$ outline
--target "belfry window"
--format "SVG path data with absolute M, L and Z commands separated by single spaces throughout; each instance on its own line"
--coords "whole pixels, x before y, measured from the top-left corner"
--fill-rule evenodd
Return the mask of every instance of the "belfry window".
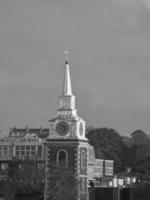
M 56 157 L 57 161 L 57 166 L 61 168 L 68 168 L 68 153 L 64 150 L 59 150 L 57 153 L 57 159 Z
M 68 103 L 66 99 L 65 104 L 65 108 L 69 107 L 68 106 Z

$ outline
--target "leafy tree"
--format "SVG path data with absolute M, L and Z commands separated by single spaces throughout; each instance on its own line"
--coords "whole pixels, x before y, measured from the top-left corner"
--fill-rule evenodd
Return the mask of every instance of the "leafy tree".
M 140 161 L 141 157 L 143 159 L 147 159 L 145 158 L 149 157 L 150 153 L 150 139 L 148 135 L 144 132 L 140 130 L 136 130 L 138 131 L 135 131 L 131 134 L 133 143 L 132 146 L 137 148 L 136 157 L 137 161 L 139 159 Z
M 148 140 L 149 142 L 150 140 L 147 134 L 141 130 L 137 130 L 133 132 L 132 131 L 131 135 L 133 143 L 133 145 L 141 146 L 143 144 L 147 144 Z
M 131 135 L 132 145 L 131 145 L 126 149 L 125 156 L 126 160 L 125 158 L 126 165 L 130 166 L 132 168 L 132 172 L 137 174 L 141 177 L 144 177 L 145 175 L 150 173 L 150 167 L 149 169 L 150 159 L 150 139 L 148 135 L 144 132 L 140 130 L 135 130 Z
M 2 181 L 0 183 L 0 197 L 1 195 L 4 199 L 9 200 L 13 200 L 15 198 L 16 194 L 16 190 L 15 186 L 12 181 L 7 179 L 8 180 Z
M 36 159 L 32 159 L 26 158 L 24 160 L 20 160 L 16 158 L 13 159 L 13 160 L 9 162 L 8 168 L 7 170 L 8 178 L 4 181 L 2 185 L 3 189 L 3 194 L 2 194 L 6 199 L 11 200 L 15 199 L 15 197 L 17 194 L 18 193 L 29 193 L 42 191 L 40 192 L 42 193 L 44 189 L 44 168 L 40 169 L 37 166 L 37 161 Z
M 119 172 L 119 171 L 123 170 L 124 166 L 124 152 L 126 147 L 123 141 L 123 137 L 119 135 L 119 134 L 116 130 L 112 129 L 105 128 L 102 128 L 98 129 L 92 129 L 87 132 L 87 138 L 89 139 L 89 143 L 94 146 L 96 157 L 96 158 L 105 159 L 111 159 L 115 161 L 115 172 Z
M 33 159 L 27 159 L 27 158 L 21 162 L 21 166 L 18 172 L 19 181 L 18 190 L 21 192 L 30 192 L 37 191 L 43 189 L 44 183 L 44 167 L 43 169 L 39 169 L 37 165 L 37 161 Z

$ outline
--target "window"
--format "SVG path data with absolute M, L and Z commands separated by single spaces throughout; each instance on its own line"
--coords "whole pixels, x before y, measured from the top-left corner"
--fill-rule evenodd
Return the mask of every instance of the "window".
M 30 150 L 30 146 L 26 146 L 26 150 Z
M 25 146 L 21 146 L 23 145 L 19 146 L 16 146 L 16 148 L 15 155 L 18 156 L 34 156 L 38 155 L 40 158 L 42 155 L 42 146 L 37 146 L 33 145 L 29 146 L 31 145 Z
M 86 168 L 86 153 L 84 149 L 82 150 L 81 151 L 81 168 L 84 169 Z
M 24 156 L 25 154 L 25 152 L 23 151 L 21 151 L 21 156 Z
M 64 107 L 67 108 L 67 101 L 64 101 Z
M 0 149 L 0 156 L 8 156 L 9 154 L 9 146 L 1 146 Z
M 24 151 L 25 149 L 25 147 L 23 146 L 21 146 L 21 151 Z
M 26 151 L 26 155 L 29 156 L 30 155 L 30 151 Z
M 63 100 L 60 100 L 60 108 L 64 107 L 63 106 Z
M 69 100 L 68 104 L 68 108 L 71 108 L 71 102 Z
M 16 150 L 19 150 L 19 146 L 16 146 Z
M 16 151 L 16 155 L 19 156 L 19 151 Z
M 8 155 L 8 151 L 6 150 L 4 150 L 3 153 L 4 156 L 7 156 Z
M 42 146 L 38 146 L 38 152 L 37 153 L 40 158 L 42 155 Z
M 4 151 L 7 151 L 7 146 L 5 146 L 3 147 Z
M 68 153 L 64 150 L 59 150 L 57 153 L 57 166 L 61 168 L 67 168 L 68 166 Z
M 35 155 L 35 151 L 31 151 L 31 155 L 34 156 Z
M 113 176 L 113 165 L 114 165 L 113 161 L 109 160 L 105 160 L 105 175 L 108 176 Z
M 36 147 L 35 149 L 35 146 L 31 146 L 31 150 L 35 151 Z

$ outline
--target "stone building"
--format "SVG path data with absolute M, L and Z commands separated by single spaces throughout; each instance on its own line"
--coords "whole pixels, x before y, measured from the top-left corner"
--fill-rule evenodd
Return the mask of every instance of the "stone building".
M 26 134 L 25 136 L 20 137 L 18 136 L 19 135 L 11 137 L 13 136 L 4 137 L 6 138 L 0 140 L 0 174 L 3 173 L 3 170 L 7 169 L 9 162 L 15 159 L 17 160 L 32 159 L 37 159 L 35 160 L 39 163 L 43 163 L 38 165 L 43 165 L 44 168 L 44 148 L 43 140 L 40 139 L 37 135 L 33 134 L 29 135 L 30 134 Z

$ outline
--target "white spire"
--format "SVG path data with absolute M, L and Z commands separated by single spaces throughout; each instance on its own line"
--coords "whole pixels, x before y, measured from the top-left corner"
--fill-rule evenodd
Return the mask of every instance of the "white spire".
M 65 74 L 64 83 L 63 90 L 63 94 L 64 96 L 68 96 L 72 95 L 71 78 L 70 80 L 70 68 L 68 62 L 68 58 L 67 57 L 68 51 L 63 52 L 65 53 L 66 57 L 65 66 L 66 64 Z

